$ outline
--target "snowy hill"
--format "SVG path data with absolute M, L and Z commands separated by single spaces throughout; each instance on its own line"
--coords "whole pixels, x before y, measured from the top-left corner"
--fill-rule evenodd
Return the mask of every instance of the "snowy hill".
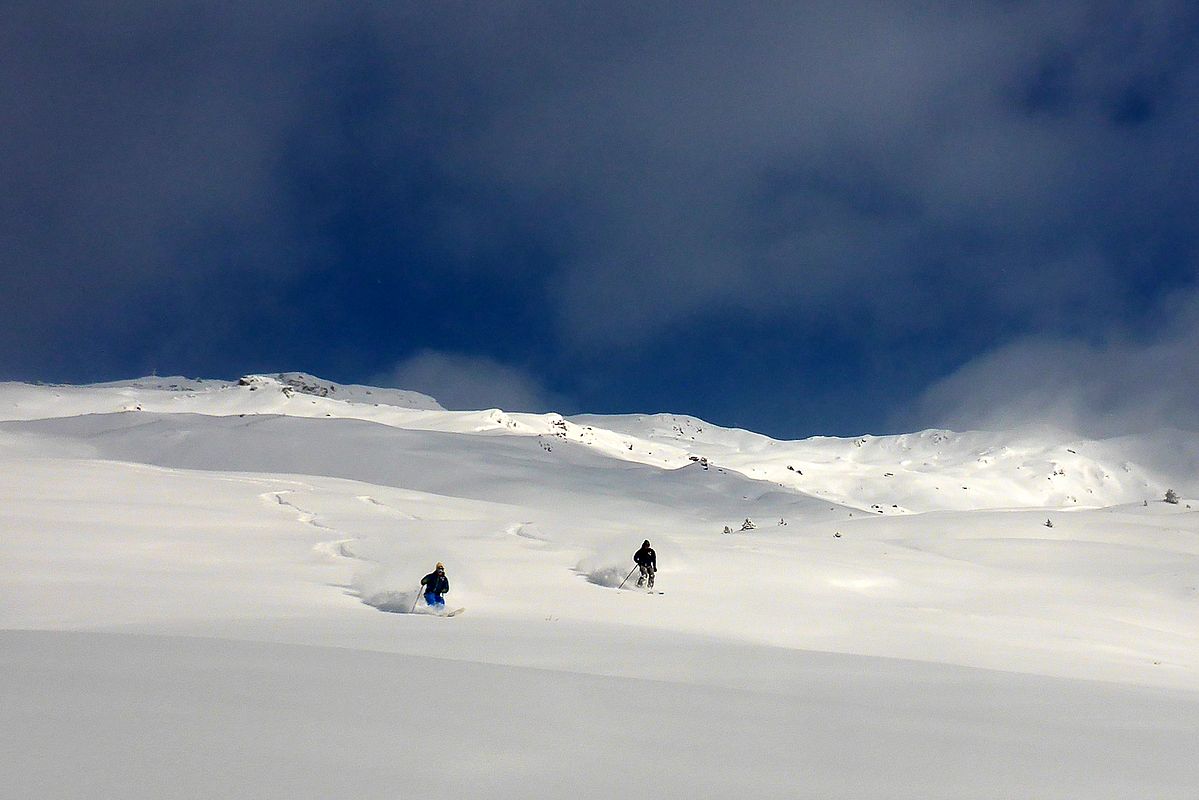
M 660 446 L 677 448 L 755 478 L 783 483 L 788 487 L 882 513 L 937 510 L 1018 507 L 1099 507 L 1161 497 L 1170 486 L 1192 495 L 1199 494 L 1199 434 L 1180 431 L 1102 441 L 1086 441 L 1052 429 L 1016 432 L 956 432 L 936 430 L 893 436 L 865 436 L 853 438 L 816 437 L 800 441 L 779 441 L 751 432 L 720 427 L 690 417 L 673 415 L 612 417 L 582 416 L 571 419 L 581 425 L 592 425 Z
M 695 465 L 772 483 L 779 488 L 882 514 L 1017 507 L 1101 507 L 1161 498 L 1168 487 L 1192 496 L 1199 495 L 1199 433 L 1177 431 L 1100 441 L 1081 440 L 1057 430 L 958 433 L 936 429 L 898 436 L 820 437 L 797 441 L 782 441 L 680 415 L 605 416 L 507 413 L 497 409 L 466 412 L 447 412 L 432 398 L 415 392 L 334 383 L 294 372 L 244 377 L 235 382 L 156 377 L 79 387 L 0 384 L 0 420 L 26 420 L 133 411 L 233 416 L 266 414 L 361 420 L 407 430 L 534 437 L 548 453 L 556 445 L 583 445 L 607 457 L 669 469 Z
M 578 416 L 447 410 L 420 393 L 330 383 L 298 372 L 221 381 L 151 378 L 89 386 L 0 385 L 0 714 L 0 764 L 16 797 L 396 797 L 435 790 L 446 797 L 714 796 L 754 787 L 756 797 L 950 798 L 1041 797 L 1188 797 L 1199 777 L 1188 750 L 1199 710 L 1199 483 L 1199 439 L 1185 431 L 1091 442 L 1053 431 L 908 434 L 782 441 L 677 415 Z M 447 564 L 456 619 L 431 617 L 414 589 L 436 560 Z M 659 552 L 658 595 L 621 583 L 643 538 Z M 630 786 L 630 768 L 649 757 L 656 769 Z M 1167 487 L 1183 496 L 1177 505 L 1161 501 Z

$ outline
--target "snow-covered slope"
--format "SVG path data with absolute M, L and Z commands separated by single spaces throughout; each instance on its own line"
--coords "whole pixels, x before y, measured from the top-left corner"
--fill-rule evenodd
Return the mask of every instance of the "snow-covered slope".
M 1057 430 L 958 433 L 941 430 L 928 430 L 912 434 L 847 438 L 819 437 L 797 441 L 778 441 L 752 432 L 723 428 L 685 415 L 572 416 L 573 423 L 616 433 L 643 443 L 644 448 L 674 449 L 746 475 L 883 514 L 933 510 L 1023 507 L 1097 507 L 1161 498 L 1167 488 L 1199 494 L 1199 433 L 1176 431 L 1104 441 L 1086 441 Z
M 463 412 L 445 411 L 431 398 L 414 392 L 331 383 L 300 372 L 269 376 L 249 375 L 236 382 L 151 378 L 79 387 L 0 384 L 0 420 L 27 420 L 129 411 L 223 416 L 268 415 L 362 420 L 400 429 L 531 438 L 547 453 L 564 445 L 582 445 L 602 456 L 667 469 L 693 466 L 771 483 L 786 492 L 796 492 L 880 514 L 1021 507 L 1101 507 L 1161 498 L 1168 487 L 1190 495 L 1199 494 L 1199 433 L 1174 431 L 1094 442 L 1051 429 L 1010 432 L 958 432 L 931 430 L 902 435 L 781 441 L 743 430 L 725 428 L 683 415 L 573 416 L 509 413 L 497 409 Z
M 0 385 L 0 710 L 0 770 L 15 797 L 334 797 L 715 796 L 752 789 L 755 797 L 934 798 L 1186 798 L 1199 781 L 1189 750 L 1199 709 L 1199 523 L 1194 436 L 1180 432 L 1092 443 L 1053 433 L 945 433 L 782 442 L 680 416 L 575 417 L 444 410 L 420 394 L 335 385 L 292 373 L 227 382 L 153 378 L 92 387 Z M 438 559 L 449 567 L 451 604 L 469 609 L 454 620 L 429 617 L 414 588 Z M 658 595 L 619 585 L 642 538 L 659 551 Z M 1182 494 L 1178 505 L 1160 501 L 1166 487 Z

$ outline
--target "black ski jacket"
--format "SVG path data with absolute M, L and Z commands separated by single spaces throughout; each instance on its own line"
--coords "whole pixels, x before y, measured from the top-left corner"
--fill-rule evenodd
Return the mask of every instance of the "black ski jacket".
M 450 587 L 448 579 L 443 572 L 440 576 L 436 571 L 427 575 L 421 579 L 421 585 L 425 587 L 425 592 L 440 595 L 448 593 Z
M 640 566 L 650 566 L 656 568 L 656 555 L 654 550 L 649 547 L 643 547 L 634 554 L 633 559 L 636 564 Z

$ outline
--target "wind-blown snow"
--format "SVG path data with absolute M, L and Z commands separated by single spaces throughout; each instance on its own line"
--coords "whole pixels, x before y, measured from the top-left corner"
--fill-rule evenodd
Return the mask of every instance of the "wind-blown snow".
M 675 415 L 613 417 L 451 412 L 415 392 L 339 386 L 295 372 L 231 382 L 156 378 L 89 387 L 0 384 L 0 766 L 13 797 L 354 797 L 715 796 L 747 790 L 760 797 L 945 798 L 1185 798 L 1199 781 L 1189 750 L 1198 717 L 1199 443 L 1183 432 L 1093 442 L 1053 432 L 947 433 L 784 442 Z M 449 606 L 469 609 L 451 621 L 430 616 L 416 584 L 440 559 L 450 572 Z M 643 538 L 659 551 L 658 595 L 616 590 Z M 1160 501 L 1167 487 L 1183 495 L 1177 506 Z

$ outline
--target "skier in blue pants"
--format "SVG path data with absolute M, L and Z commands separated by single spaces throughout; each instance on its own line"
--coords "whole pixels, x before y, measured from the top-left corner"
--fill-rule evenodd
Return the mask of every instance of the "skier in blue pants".
M 424 598 L 429 607 L 442 610 L 445 606 L 443 595 L 449 592 L 449 581 L 445 574 L 445 566 L 439 561 L 434 571 L 422 578 L 420 582 L 424 590 Z

